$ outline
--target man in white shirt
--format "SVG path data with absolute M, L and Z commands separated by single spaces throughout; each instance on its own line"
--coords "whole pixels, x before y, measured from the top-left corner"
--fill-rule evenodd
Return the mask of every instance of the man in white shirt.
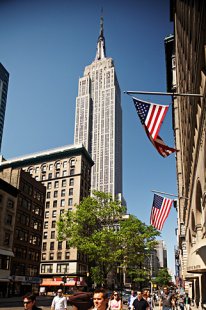
M 130 310 L 132 307 L 134 300 L 137 298 L 134 289 L 133 291 L 132 289 L 131 294 L 128 300 L 128 309 Z
M 52 310 L 67 310 L 67 301 L 66 297 L 63 296 L 63 293 L 61 289 L 60 288 L 57 292 L 57 296 L 55 296 L 52 302 L 51 309 Z

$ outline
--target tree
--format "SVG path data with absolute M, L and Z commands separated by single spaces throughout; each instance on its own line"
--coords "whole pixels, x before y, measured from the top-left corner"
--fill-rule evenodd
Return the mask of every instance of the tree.
M 154 283 L 155 283 L 159 286 L 161 287 L 165 285 L 169 285 L 170 282 L 172 278 L 170 274 L 168 272 L 167 268 L 161 268 L 158 272 L 158 273 L 155 279 L 154 278 Z
M 136 216 L 131 215 L 126 221 L 121 221 L 121 227 L 120 231 L 123 248 L 123 259 L 122 264 L 125 269 L 130 277 L 132 281 L 136 286 L 138 283 L 141 288 L 141 282 L 145 282 L 145 280 L 149 280 L 150 274 L 150 264 L 148 264 L 148 257 L 151 251 L 157 243 L 156 238 L 160 234 L 152 225 L 148 226 L 135 217 Z
M 90 268 L 89 273 L 91 274 L 93 281 L 99 285 L 105 285 L 107 281 L 107 276 L 110 271 L 116 272 L 117 266 L 127 268 L 131 274 L 134 273 L 133 280 L 137 281 L 137 268 L 139 271 L 140 277 L 144 277 L 144 272 L 142 272 L 141 265 L 144 259 L 142 254 L 146 248 L 151 247 L 154 243 L 155 236 L 159 233 L 152 227 L 144 224 L 133 216 L 125 219 L 124 217 L 126 209 L 122 206 L 120 202 L 112 199 L 111 195 L 102 192 L 94 191 L 93 196 L 84 198 L 80 204 L 76 206 L 76 211 L 68 211 L 62 215 L 59 222 L 57 223 L 58 235 L 58 240 L 67 240 L 70 247 L 74 247 L 88 256 L 89 264 Z

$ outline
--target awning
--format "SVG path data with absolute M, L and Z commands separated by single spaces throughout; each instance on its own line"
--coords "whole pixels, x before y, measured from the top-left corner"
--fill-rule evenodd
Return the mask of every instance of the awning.
M 187 272 L 190 273 L 199 273 L 206 272 L 206 240 L 204 240 L 202 239 L 193 246 L 188 254 Z
M 0 255 L 10 256 L 14 257 L 14 253 L 13 252 L 8 250 L 0 249 Z
M 74 281 L 69 281 L 66 283 L 65 283 L 62 281 L 44 281 L 39 285 L 42 286 L 61 286 L 59 285 L 66 286 L 75 286 L 76 284 L 76 282 Z
M 0 278 L 0 282 L 10 282 L 9 279 L 5 278 Z

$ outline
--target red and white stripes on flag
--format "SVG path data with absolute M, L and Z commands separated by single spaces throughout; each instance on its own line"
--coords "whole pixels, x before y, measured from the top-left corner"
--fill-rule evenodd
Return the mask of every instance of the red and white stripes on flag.
M 161 125 L 168 110 L 169 106 L 165 106 L 151 103 L 137 99 L 137 98 L 133 97 L 134 104 L 138 115 L 148 137 L 155 147 L 161 156 L 166 157 L 172 153 L 176 151 L 175 149 L 167 146 L 158 134 L 160 130 Z
M 168 110 L 169 106 L 166 106 L 154 104 L 150 104 L 150 105 L 145 121 L 145 125 L 150 135 L 154 140 L 157 138 L 161 125 Z
M 154 194 L 153 204 L 152 206 L 150 220 L 150 224 L 154 227 L 159 230 L 162 230 L 164 224 L 170 212 L 172 204 L 173 204 L 173 200 L 168 198 L 163 197 L 156 194 Z

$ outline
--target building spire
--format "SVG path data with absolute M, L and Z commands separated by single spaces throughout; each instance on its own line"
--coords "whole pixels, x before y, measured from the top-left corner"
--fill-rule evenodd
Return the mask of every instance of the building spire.
M 97 47 L 96 55 L 95 60 L 100 60 L 106 57 L 105 39 L 104 36 L 103 31 L 104 33 L 103 24 L 103 9 L 101 10 L 100 27 L 100 33 L 98 38 Z

